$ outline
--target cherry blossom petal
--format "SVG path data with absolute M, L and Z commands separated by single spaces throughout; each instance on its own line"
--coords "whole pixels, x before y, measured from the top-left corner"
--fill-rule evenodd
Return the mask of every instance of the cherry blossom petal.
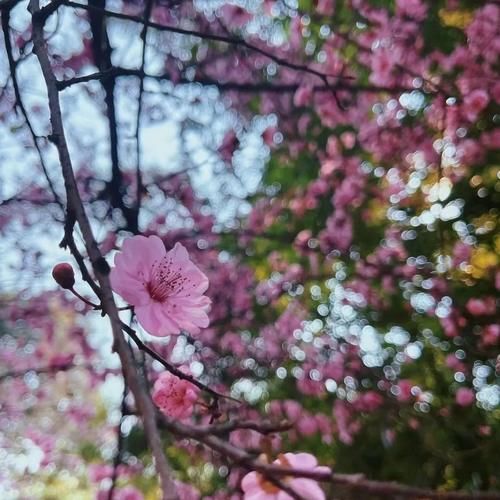
M 142 283 L 124 273 L 121 273 L 116 267 L 110 270 L 110 279 L 111 285 L 114 291 L 120 295 L 123 299 L 129 303 L 137 305 L 145 305 L 149 303 L 151 299 L 147 291 L 142 285 Z
M 257 472 L 253 471 L 245 475 L 242 480 L 241 487 L 245 494 L 245 498 L 247 498 L 247 495 L 257 492 L 261 492 L 262 490 L 260 483 L 260 477 Z
M 325 500 L 325 495 L 322 489 L 316 481 L 310 479 L 302 478 L 298 478 L 291 481 L 289 485 L 295 492 L 309 500 Z
M 296 453 L 298 454 L 290 453 L 283 454 L 293 468 L 312 469 L 317 466 L 317 459 L 312 454 L 306 453 Z

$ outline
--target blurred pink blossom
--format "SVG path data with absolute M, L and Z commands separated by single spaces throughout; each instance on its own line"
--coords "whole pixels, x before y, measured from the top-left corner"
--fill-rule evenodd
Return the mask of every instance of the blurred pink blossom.
M 367 392 L 360 394 L 353 404 L 355 408 L 361 411 L 370 412 L 374 411 L 382 405 L 384 400 L 382 396 L 378 393 L 374 391 L 367 391 Z
M 221 11 L 222 17 L 229 25 L 233 25 L 235 27 L 241 28 L 253 19 L 253 15 L 243 8 L 237 5 L 226 4 L 222 7 Z
M 475 394 L 473 390 L 468 388 L 467 388 L 462 387 L 457 390 L 455 397 L 456 403 L 460 406 L 464 407 L 469 406 L 473 404 L 475 400 Z
M 405 402 L 409 401 L 412 397 L 411 389 L 413 385 L 412 381 L 407 379 L 401 379 L 398 383 L 397 385 L 398 389 L 397 397 L 398 401 Z
M 159 408 L 163 414 L 170 418 L 183 419 L 190 417 L 193 412 L 195 402 L 197 401 L 200 390 L 188 381 L 179 378 L 169 372 L 162 372 L 154 384 L 152 397 L 154 402 Z
M 304 106 L 310 103 L 312 96 L 312 87 L 308 86 L 300 86 L 297 90 L 294 95 L 293 100 L 295 106 L 300 107 Z
M 322 15 L 329 16 L 333 15 L 334 11 L 334 0 L 316 0 L 315 5 L 316 3 L 316 9 L 317 13 Z
M 500 344 L 500 324 L 491 324 L 486 326 L 483 330 L 482 341 L 483 345 L 488 346 L 494 346 Z
M 494 297 L 486 297 L 481 299 L 474 298 L 470 299 L 466 304 L 466 308 L 471 315 L 477 316 L 494 315 L 496 310 L 496 302 Z
M 466 118 L 472 122 L 476 120 L 479 115 L 487 106 L 489 101 L 489 97 L 487 93 L 482 89 L 476 89 L 471 92 L 465 96 L 464 100 L 463 111 Z
M 225 135 L 221 144 L 218 149 L 218 151 L 222 159 L 226 162 L 230 162 L 235 152 L 239 145 L 239 141 L 234 130 L 230 129 Z
M 143 494 L 139 490 L 134 487 L 129 485 L 116 491 L 116 494 L 112 496 L 117 500 L 143 500 L 144 498 Z
M 425 18 L 427 10 L 427 5 L 420 0 L 396 0 L 396 12 L 398 16 L 411 18 L 417 21 L 421 21 Z
M 175 483 L 178 496 L 180 500 L 200 500 L 200 494 L 192 485 L 185 483 L 176 480 Z

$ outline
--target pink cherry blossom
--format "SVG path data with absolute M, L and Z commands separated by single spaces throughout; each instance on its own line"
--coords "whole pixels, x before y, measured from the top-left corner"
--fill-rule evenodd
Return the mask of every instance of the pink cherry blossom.
M 492 324 L 486 326 L 483 331 L 482 340 L 483 345 L 488 346 L 495 346 L 500 340 L 500 325 L 496 324 Z
M 319 14 L 324 15 L 333 15 L 334 9 L 334 4 L 333 0 L 317 0 L 316 5 L 316 10 Z
M 392 71 L 394 66 L 393 55 L 388 49 L 380 49 L 375 51 L 371 59 L 372 69 L 372 73 L 370 76 L 370 80 L 373 84 L 380 85 L 392 85 Z
M 318 429 L 317 421 L 314 416 L 310 415 L 304 415 L 297 423 L 297 428 L 298 432 L 305 436 L 310 436 L 316 433 Z
M 170 418 L 183 419 L 190 417 L 193 413 L 194 403 L 197 401 L 200 390 L 188 381 L 180 378 L 168 372 L 162 372 L 154 384 L 152 397 L 154 402 L 159 408 L 163 414 Z
M 454 266 L 459 266 L 459 265 L 467 262 L 470 258 L 472 252 L 471 250 L 471 246 L 460 241 L 455 244 L 453 251 L 453 262 L 452 260 Z
M 302 86 L 298 88 L 294 95 L 294 97 L 293 101 L 295 106 L 299 107 L 307 105 L 310 101 L 312 96 L 312 89 L 311 87 L 306 85 L 307 86 Z
M 345 252 L 351 245 L 353 234 L 353 227 L 352 220 L 348 213 L 342 210 L 336 210 L 327 220 L 326 228 L 320 233 L 319 237 L 321 249 L 326 253 L 336 249 Z
M 222 18 L 227 22 L 235 27 L 241 28 L 245 26 L 245 25 L 253 19 L 253 15 L 243 8 L 239 6 L 235 5 L 225 4 L 221 10 Z
M 134 487 L 129 485 L 122 489 L 118 490 L 114 496 L 117 500 L 143 500 L 144 498 L 143 494 L 137 489 Z
M 293 422 L 300 418 L 302 411 L 302 406 L 297 401 L 293 400 L 287 400 L 283 402 L 283 409 L 288 419 Z
M 336 400 L 333 406 L 333 414 L 337 428 L 338 438 L 341 442 L 348 445 L 352 444 L 354 436 L 359 430 L 360 428 L 359 422 L 353 420 L 353 415 L 352 408 L 343 400 Z
M 175 481 L 176 488 L 179 500 L 200 500 L 200 494 L 192 485 L 176 480 Z
M 405 402 L 409 401 L 412 397 L 411 388 L 412 390 L 413 385 L 412 381 L 411 381 L 407 379 L 403 379 L 398 382 L 397 386 L 397 390 L 396 394 L 398 401 Z
M 396 0 L 396 13 L 401 17 L 405 16 L 413 19 L 417 21 L 422 21 L 425 17 L 427 9 L 427 6 L 419 0 Z
M 115 256 L 115 266 L 111 271 L 110 277 L 113 290 L 133 306 L 138 321 L 147 332 L 153 335 L 162 336 L 179 334 L 183 330 L 193 334 L 199 333 L 201 327 L 207 327 L 209 323 L 208 312 L 210 305 L 210 299 L 202 294 L 208 289 L 208 279 L 190 259 L 187 250 L 177 242 L 173 249 L 167 252 L 161 238 L 154 236 L 135 236 L 126 240 L 123 245 L 123 250 Z
M 491 427 L 488 425 L 480 425 L 478 429 L 478 434 L 482 436 L 490 436 L 491 434 Z
M 97 483 L 103 480 L 112 476 L 113 472 L 113 467 L 109 465 L 103 464 L 90 464 L 88 471 L 90 481 Z
M 489 96 L 485 91 L 481 89 L 477 89 L 469 93 L 464 99 L 464 112 L 466 117 L 471 121 L 476 120 L 479 114 L 485 109 L 488 104 L 489 100 Z
M 464 372 L 466 369 L 465 364 L 461 361 L 459 360 L 455 354 L 449 354 L 445 359 L 445 363 L 447 367 L 455 371 L 460 372 Z
M 471 389 L 462 387 L 457 390 L 455 397 L 456 402 L 459 406 L 463 406 L 463 407 L 472 405 L 474 403 L 475 399 L 475 395 L 473 390 Z
M 262 475 L 254 471 L 244 476 L 242 482 L 241 486 L 244 493 L 243 500 L 290 500 L 293 498 L 289 494 L 281 490 L 273 484 L 265 479 Z M 330 472 L 330 468 L 323 466 L 318 466 L 316 458 L 312 455 L 308 453 L 286 453 L 273 462 L 274 465 L 278 465 L 287 468 L 291 468 L 311 470 L 319 472 Z M 325 500 L 325 494 L 317 482 L 311 479 L 289 476 L 285 476 L 281 480 L 298 494 L 310 500 Z
M 471 315 L 478 316 L 491 315 L 495 314 L 496 308 L 496 303 L 495 298 L 490 296 L 480 299 L 474 298 L 470 299 L 466 304 L 466 308 Z
M 275 143 L 274 139 L 277 132 L 277 131 L 276 127 L 271 126 L 267 128 L 266 128 L 262 134 L 262 138 L 264 143 L 268 146 L 270 147 L 274 147 Z
M 239 141 L 237 136 L 234 130 L 230 129 L 225 135 L 221 144 L 218 149 L 218 151 L 222 159 L 226 162 L 230 162 L 233 156 L 239 145 Z
M 367 392 L 360 394 L 354 402 L 354 406 L 357 410 L 365 412 L 372 412 L 378 408 L 383 404 L 383 397 L 378 393 L 374 391 L 367 391 Z

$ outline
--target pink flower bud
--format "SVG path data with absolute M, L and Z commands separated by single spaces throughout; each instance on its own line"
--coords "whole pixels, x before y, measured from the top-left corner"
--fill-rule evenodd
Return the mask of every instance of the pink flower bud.
M 75 283 L 75 278 L 73 269 L 70 263 L 61 263 L 56 265 L 55 265 L 52 271 L 52 275 L 54 279 L 62 288 L 67 289 L 72 289 Z

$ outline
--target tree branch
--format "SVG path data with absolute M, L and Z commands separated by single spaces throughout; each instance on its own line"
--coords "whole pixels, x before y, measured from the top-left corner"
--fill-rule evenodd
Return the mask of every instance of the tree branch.
M 135 141 L 136 139 L 136 204 L 137 218 L 140 211 L 143 185 L 142 182 L 141 166 L 140 127 L 144 86 L 144 73 L 147 48 L 147 36 L 148 24 L 154 2 L 154 0 L 147 0 L 147 1 L 144 13 L 144 23 L 142 31 L 141 29 L 142 49 L 141 62 L 139 80 L 139 89 L 138 104 L 136 120 Z
M 10 11 L 11 7 L 2 10 L 2 28 L 4 35 L 4 40 L 6 53 L 15 96 L 16 104 L 24 118 L 40 160 L 40 164 L 45 178 L 55 201 L 62 211 L 64 211 L 64 206 L 48 173 L 48 169 L 45 162 L 40 146 L 38 143 L 38 138 L 35 133 L 27 112 L 22 100 L 16 74 L 17 65 L 13 55 L 10 37 Z
M 38 0 L 30 0 L 29 9 L 32 15 L 34 51 L 38 59 L 47 88 L 52 129 L 52 140 L 57 148 L 66 190 L 68 204 L 82 232 L 86 247 L 100 286 L 102 304 L 105 311 L 109 316 L 113 333 L 114 346 L 120 358 L 126 381 L 135 399 L 136 404 L 141 415 L 145 433 L 155 461 L 155 465 L 161 480 L 161 484 L 164 500 L 177 500 L 177 495 L 171 469 L 164 453 L 159 432 L 156 424 L 155 409 L 150 397 L 144 389 L 143 384 L 136 370 L 133 359 L 121 330 L 120 321 L 108 277 L 109 267 L 101 254 L 94 236 L 79 193 L 65 136 L 56 79 L 51 67 L 43 36 L 44 18 L 36 14 L 40 12 Z
M 86 5 L 75 2 L 71 0 L 62 0 L 64 5 L 75 8 L 99 12 L 104 15 L 115 18 L 134 22 L 146 25 L 160 31 L 165 31 L 183 35 L 191 36 L 206 40 L 242 47 L 259 54 L 271 60 L 280 66 L 289 68 L 295 71 L 310 74 L 319 78 L 324 82 L 329 78 L 335 78 L 341 80 L 349 80 L 352 78 L 347 76 L 329 74 L 318 71 L 305 65 L 291 62 L 268 51 L 250 43 L 243 39 L 237 36 L 226 36 L 213 33 L 207 33 L 171 26 L 164 25 L 150 21 L 146 21 L 139 16 L 137 16 L 111 11 L 91 5 Z
M 114 458 L 113 463 L 112 483 L 108 493 L 108 500 L 112 500 L 114 491 L 116 486 L 116 482 L 118 478 L 118 468 L 122 461 L 123 447 L 124 442 L 122 430 L 122 426 L 124 418 L 127 412 L 126 398 L 128 390 L 125 380 L 125 375 L 124 377 L 124 387 L 122 397 L 121 408 L 121 412 L 120 419 L 118 423 L 116 432 L 117 434 L 117 447 Z
M 437 500 L 500 500 L 500 492 L 482 492 L 438 491 L 404 485 L 394 482 L 369 480 L 360 474 L 344 474 L 325 471 L 317 471 L 309 469 L 287 468 L 272 464 L 268 464 L 254 458 L 242 449 L 238 448 L 201 428 L 186 425 L 163 418 L 164 425 L 174 434 L 184 437 L 190 437 L 202 443 L 237 464 L 249 470 L 254 470 L 262 474 L 267 478 L 300 477 L 341 486 L 353 492 L 383 496 L 385 498 L 415 498 Z
M 38 375 L 43 374 L 50 374 L 59 372 L 63 372 L 78 368 L 89 370 L 93 369 L 93 366 L 90 364 L 76 364 L 72 361 L 70 362 L 61 364 L 57 365 L 58 364 L 42 367 L 38 367 L 29 368 L 22 370 L 14 370 L 6 372 L 0 375 L 0 382 L 10 378 L 19 378 L 23 377 L 29 373 L 34 373 Z
M 200 77 L 193 79 L 180 78 L 179 83 L 188 84 L 197 83 L 208 86 L 214 86 L 223 91 L 234 91 L 244 93 L 257 93 L 261 92 L 280 93 L 293 93 L 300 87 L 300 83 L 293 83 L 285 84 L 266 82 L 236 82 L 230 81 L 220 82 L 214 79 L 205 77 Z M 65 80 L 58 81 L 58 89 L 62 90 L 76 84 L 89 82 L 96 80 L 102 80 L 124 76 L 135 76 L 141 78 L 150 78 L 156 80 L 171 80 L 171 75 L 167 74 L 152 75 L 147 73 L 141 69 L 133 69 L 118 67 L 112 67 L 107 70 L 97 72 Z M 334 85 L 316 85 L 311 88 L 314 93 L 329 92 L 333 90 L 343 90 L 353 92 L 380 93 L 397 93 L 410 92 L 416 89 L 400 86 L 378 86 L 357 84 L 345 82 L 339 82 Z
M 126 229 L 134 233 L 138 231 L 138 213 L 126 205 L 123 198 L 124 192 L 124 185 L 122 172 L 120 167 L 118 147 L 119 147 L 118 126 L 115 104 L 115 78 L 108 78 L 101 81 L 105 94 L 106 114 L 108 118 L 108 126 L 110 141 L 111 167 L 111 178 L 106 188 L 112 207 L 118 208 L 122 213 L 127 225 Z M 101 13 L 105 5 L 105 0 L 89 0 L 89 19 L 92 35 L 92 47 L 95 63 L 100 71 L 108 71 L 112 66 L 112 48 L 107 34 L 106 17 Z

